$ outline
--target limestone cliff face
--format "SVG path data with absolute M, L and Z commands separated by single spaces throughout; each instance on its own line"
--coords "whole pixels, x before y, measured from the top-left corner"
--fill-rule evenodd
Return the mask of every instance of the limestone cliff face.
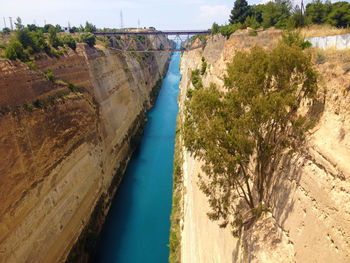
M 35 62 L 37 69 L 32 69 L 23 63 L 0 60 L 0 237 L 0 262 L 85 262 L 94 245 L 112 197 L 122 177 L 124 170 L 139 137 L 145 120 L 145 114 L 156 94 L 162 77 L 165 73 L 170 55 L 165 53 L 142 57 L 140 62 L 131 55 L 121 54 L 109 49 L 101 50 L 79 44 L 76 51 L 70 50 L 59 58 L 42 58 Z M 56 82 L 48 81 L 42 73 L 51 69 L 56 79 L 73 83 L 77 89 L 73 90 Z
M 233 238 L 229 229 L 220 229 L 216 222 L 211 222 L 206 215 L 209 208 L 206 197 L 199 189 L 197 183 L 197 174 L 201 172 L 201 164 L 183 148 L 184 215 L 182 229 L 181 254 L 182 262 L 328 262 L 350 262 L 350 215 L 349 211 L 350 197 L 350 141 L 349 100 L 350 74 L 346 66 L 350 61 L 350 57 L 345 53 L 333 52 L 328 55 L 323 64 L 316 64 L 315 68 L 320 74 L 319 104 L 315 105 L 314 110 L 320 120 L 307 138 L 304 153 L 284 156 L 276 171 L 273 186 L 274 192 L 267 201 L 272 210 L 257 221 L 248 231 L 244 231 L 240 239 Z M 223 75 L 226 69 L 226 63 L 230 61 L 237 49 L 249 49 L 254 43 L 266 47 L 275 45 L 279 32 L 268 31 L 259 33 L 258 37 L 250 37 L 240 33 L 232 35 L 229 40 L 216 36 L 208 41 L 204 50 L 198 49 L 183 54 L 181 64 L 182 81 L 181 79 L 179 100 L 180 110 L 180 122 L 183 117 L 184 103 L 186 91 L 191 86 L 190 71 L 201 67 L 201 58 L 203 55 L 210 64 L 203 78 L 204 85 L 214 82 L 219 85 L 223 85 Z

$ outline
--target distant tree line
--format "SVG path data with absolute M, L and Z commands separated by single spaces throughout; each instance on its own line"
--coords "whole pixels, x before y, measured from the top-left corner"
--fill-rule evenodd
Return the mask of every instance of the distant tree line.
M 230 16 L 228 25 L 219 26 L 218 24 L 214 23 L 212 27 L 212 34 L 220 33 L 225 36 L 228 36 L 238 29 L 249 27 L 253 29 L 275 27 L 281 29 L 293 28 L 305 26 L 311 24 L 327 24 L 338 27 L 349 27 L 350 23 L 350 4 L 344 1 L 340 2 L 332 3 L 330 1 L 322 2 L 322 0 L 313 0 L 313 2 L 306 5 L 305 17 L 301 15 L 301 10 L 298 5 L 293 8 L 293 6 L 290 0 L 279 0 L 271 1 L 265 4 L 251 5 L 248 4 L 247 0 L 236 0 Z
M 30 24 L 25 27 L 22 23 L 22 19 L 18 17 L 15 23 L 16 28 L 5 50 L 5 58 L 13 60 L 18 59 L 25 62 L 32 60 L 34 54 L 43 52 L 50 56 L 60 56 L 62 52 L 59 47 L 65 48 L 65 45 L 75 51 L 77 42 L 85 42 L 91 47 L 93 47 L 96 41 L 95 35 L 91 33 L 97 30 L 93 24 L 86 22 L 85 27 L 80 27 L 76 32 L 84 32 L 78 37 L 74 37 L 70 34 L 65 34 L 60 36 L 57 34 L 63 31 L 60 25 L 55 26 L 48 24 L 43 27 L 39 27 L 33 24 Z M 9 34 L 10 30 L 7 28 L 3 28 L 3 34 Z M 72 27 L 72 29 L 73 31 L 77 28 Z

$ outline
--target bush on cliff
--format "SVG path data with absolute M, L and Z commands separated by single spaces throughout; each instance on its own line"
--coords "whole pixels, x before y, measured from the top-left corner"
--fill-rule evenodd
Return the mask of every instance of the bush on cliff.
M 64 44 L 65 44 L 69 47 L 74 50 L 76 49 L 76 42 L 73 37 L 69 34 L 65 35 L 64 35 L 62 39 Z
M 5 57 L 12 60 L 19 59 L 23 61 L 27 61 L 28 59 L 28 55 L 24 50 L 23 45 L 17 40 L 16 39 L 12 39 L 9 44 L 5 51 Z
M 93 47 L 95 45 L 96 39 L 95 35 L 89 32 L 84 32 L 86 33 L 82 33 L 80 37 L 80 42 L 82 42 L 86 43 L 91 47 Z
M 60 46 L 63 46 L 63 42 L 57 35 L 57 29 L 55 27 L 51 26 L 49 29 L 49 41 L 50 45 L 56 49 Z
M 317 76 L 312 67 L 311 58 L 303 52 L 300 40 L 295 35 L 285 37 L 270 53 L 259 47 L 252 48 L 250 52 L 236 52 L 232 62 L 228 64 L 224 88 L 217 88 L 213 83 L 208 87 L 199 87 L 193 90 L 192 94 L 185 103 L 184 144 L 191 153 L 203 162 L 202 169 L 205 175 L 199 176 L 200 188 L 208 198 L 211 210 L 208 214 L 210 219 L 220 221 L 220 226 L 224 227 L 229 223 L 233 228 L 234 233 L 238 235 L 243 225 L 250 225 L 266 208 L 266 198 L 272 193 L 267 191 L 271 185 L 271 178 L 283 152 L 287 150 L 296 151 L 304 138 L 305 133 L 312 123 L 307 117 L 297 114 L 303 98 L 313 98 L 317 89 Z

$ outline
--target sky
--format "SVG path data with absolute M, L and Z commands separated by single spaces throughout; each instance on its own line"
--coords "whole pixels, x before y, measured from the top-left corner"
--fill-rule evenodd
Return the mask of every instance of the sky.
M 3 17 L 5 17 L 7 26 L 9 27 L 9 17 L 13 17 L 13 21 L 17 17 L 21 17 L 23 24 L 30 24 L 34 23 L 43 26 L 45 22 L 49 24 L 67 26 L 69 21 L 71 26 L 78 26 L 88 21 L 93 23 L 99 28 L 121 28 L 121 22 L 120 12 L 122 11 L 124 27 L 138 27 L 138 20 L 141 27 L 148 27 L 152 26 L 160 30 L 185 29 L 206 29 L 211 28 L 212 23 L 224 24 L 227 23 L 234 1 L 224 0 L 133 0 L 129 1 L 121 0 L 0 0 L 0 28 L 4 27 Z M 267 0 L 248 0 L 248 4 L 259 4 Z

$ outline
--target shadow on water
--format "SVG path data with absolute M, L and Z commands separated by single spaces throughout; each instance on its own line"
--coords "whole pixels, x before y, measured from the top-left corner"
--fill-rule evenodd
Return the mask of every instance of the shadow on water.
M 98 263 L 117 263 L 150 262 L 155 263 L 168 261 L 169 250 L 167 246 L 169 237 L 172 190 L 172 183 L 173 161 L 176 121 L 178 111 L 177 100 L 180 77 L 179 67 L 180 59 L 180 54 L 176 53 L 172 56 L 167 75 L 164 79 L 155 105 L 147 114 L 148 121 L 146 124 L 143 137 L 128 166 L 126 173 L 114 199 L 101 234 L 101 240 L 93 262 Z

